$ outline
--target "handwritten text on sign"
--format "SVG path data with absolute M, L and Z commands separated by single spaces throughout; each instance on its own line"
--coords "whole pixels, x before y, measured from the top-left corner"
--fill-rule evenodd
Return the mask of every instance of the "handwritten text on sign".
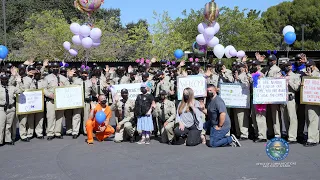
M 319 104 L 320 106 L 320 78 L 304 78 L 303 81 L 303 86 L 301 94 L 302 96 L 302 104 Z
M 223 83 L 221 84 L 220 85 L 220 96 L 224 101 L 226 106 L 230 108 L 250 108 L 250 92 L 249 87 L 248 87 L 243 84 L 235 84 L 227 83 Z
M 178 100 L 182 100 L 183 95 L 183 91 L 184 89 L 189 87 L 190 88 L 194 91 L 194 96 L 197 97 L 202 97 L 206 96 L 206 81 L 204 77 L 202 76 L 188 76 L 186 77 L 178 78 L 177 86 L 178 96 Z
M 43 112 L 44 103 L 43 98 L 43 92 L 42 90 L 38 90 L 36 91 L 28 91 L 24 92 L 18 96 L 17 107 L 17 114 L 28 114 L 38 112 Z
M 68 87 L 55 88 L 55 106 L 57 110 L 69 109 L 73 109 L 80 108 L 84 106 L 83 93 L 83 87 L 81 86 L 66 86 Z
M 280 78 L 276 79 L 270 78 L 263 78 L 258 80 L 258 84 L 257 88 L 253 88 L 253 104 L 286 104 L 287 100 L 287 86 L 286 79 L 282 79 Z
M 141 83 L 135 83 L 133 84 L 127 84 L 113 85 L 111 88 L 111 90 L 113 98 L 114 98 L 115 95 L 117 95 L 119 99 L 123 99 L 121 97 L 121 90 L 123 89 L 127 89 L 129 93 L 129 99 L 133 100 L 137 100 L 136 99 L 139 94 L 141 94 L 140 87 L 141 89 Z

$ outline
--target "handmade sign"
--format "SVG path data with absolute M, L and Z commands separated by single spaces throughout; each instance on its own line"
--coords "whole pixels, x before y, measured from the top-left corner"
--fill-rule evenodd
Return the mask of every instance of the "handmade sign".
M 128 84 L 112 85 L 111 88 L 112 96 L 113 98 L 117 95 L 119 99 L 123 99 L 121 97 L 121 90 L 124 89 L 124 88 L 128 90 L 129 94 L 128 98 L 132 100 L 136 100 L 137 97 L 140 93 L 141 95 L 140 87 L 141 89 L 141 83 L 136 83 L 132 84 Z
M 287 84 L 286 79 L 282 78 L 262 78 L 258 80 L 257 86 L 253 88 L 253 104 L 286 104 L 287 100 Z
M 71 86 L 59 87 L 55 88 L 55 109 L 58 110 L 72 109 L 83 108 L 84 106 L 84 101 L 83 88 L 84 87 L 76 85 L 78 86 Z
M 16 101 L 16 113 L 19 115 L 26 114 L 30 114 L 44 111 L 44 99 L 43 90 L 41 89 L 37 90 L 27 90 L 17 96 Z
M 189 87 L 190 88 L 194 91 L 194 96 L 197 97 L 205 97 L 206 95 L 206 81 L 204 77 L 200 75 L 194 75 L 190 76 L 184 77 L 179 77 L 177 81 L 177 92 L 178 100 L 182 100 L 183 95 L 183 91 L 184 89 Z
M 236 83 L 221 83 L 220 86 L 219 96 L 224 100 L 226 107 L 231 108 L 238 108 L 249 109 L 250 107 L 250 91 L 249 87 L 244 84 Z
M 303 77 L 302 84 L 303 82 L 303 86 L 301 86 L 301 92 L 300 90 L 301 95 L 301 99 L 300 100 L 301 104 L 320 105 L 320 78 L 318 77 Z

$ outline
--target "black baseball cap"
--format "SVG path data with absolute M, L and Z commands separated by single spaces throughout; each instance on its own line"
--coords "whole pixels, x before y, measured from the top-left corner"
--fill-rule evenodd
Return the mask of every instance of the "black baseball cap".
M 128 90 L 124 88 L 124 89 L 121 90 L 121 94 L 128 94 Z
M 277 57 L 273 54 L 272 54 L 268 57 L 268 61 L 276 61 L 277 59 Z

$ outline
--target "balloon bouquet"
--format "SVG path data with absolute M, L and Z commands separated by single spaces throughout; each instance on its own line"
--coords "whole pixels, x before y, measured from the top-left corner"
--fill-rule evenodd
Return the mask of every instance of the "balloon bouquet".
M 245 52 L 243 51 L 238 51 L 231 45 L 230 45 L 225 48 L 223 45 L 219 44 L 220 43 L 219 39 L 215 36 L 219 31 L 220 30 L 220 26 L 218 22 L 216 22 L 217 19 L 219 15 L 219 9 L 217 4 L 213 0 L 210 2 L 206 3 L 204 10 L 204 14 L 205 22 L 200 23 L 198 26 L 198 30 L 200 34 L 196 37 L 196 42 L 193 43 L 192 48 L 194 52 L 194 54 L 202 56 L 205 56 L 208 47 L 214 48 L 214 53 L 217 58 L 221 59 L 224 55 L 228 58 L 235 57 L 241 58 L 245 56 Z
M 82 46 L 86 51 L 86 64 L 88 60 L 88 53 L 90 49 L 96 47 L 100 46 L 101 42 L 102 31 L 98 28 L 93 28 L 93 25 L 89 21 L 87 24 L 81 25 L 77 23 L 73 23 L 69 26 L 71 31 L 74 35 L 72 38 L 72 43 L 76 46 Z M 76 8 L 82 12 L 88 14 L 89 20 L 92 13 L 99 9 L 102 4 L 103 4 L 104 0 L 75 0 L 74 3 L 75 8 Z M 71 43 L 67 41 L 63 43 L 63 45 L 64 49 L 68 51 L 71 56 L 77 56 L 78 54 L 78 50 L 74 48 L 71 48 Z

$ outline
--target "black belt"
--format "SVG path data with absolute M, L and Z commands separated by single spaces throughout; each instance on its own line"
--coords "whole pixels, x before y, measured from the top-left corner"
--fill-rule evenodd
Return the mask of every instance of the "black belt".
M 10 109 L 14 107 L 15 107 L 15 103 L 12 104 L 7 106 L 5 105 L 0 105 L 0 107 L 7 108 L 5 109 Z
M 47 97 L 46 97 L 45 100 L 47 102 L 55 100 Z

